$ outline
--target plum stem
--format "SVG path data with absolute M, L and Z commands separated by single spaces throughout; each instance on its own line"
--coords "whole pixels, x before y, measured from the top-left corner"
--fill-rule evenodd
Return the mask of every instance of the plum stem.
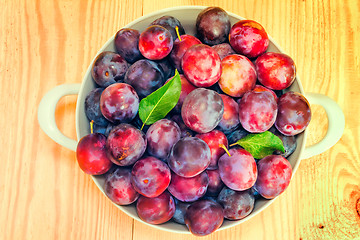
M 178 26 L 175 26 L 175 29 L 179 40 L 182 41 L 181 36 L 180 38 L 179 30 Z
M 90 131 L 92 135 L 94 133 L 94 129 L 93 124 L 94 126 L 94 120 L 91 120 L 90 123 Z
M 147 121 L 145 121 L 142 126 L 140 130 L 142 131 L 145 125 L 145 122 Z
M 220 144 L 219 147 L 224 149 L 226 153 L 227 153 L 230 158 L 231 156 L 227 148 L 224 144 Z

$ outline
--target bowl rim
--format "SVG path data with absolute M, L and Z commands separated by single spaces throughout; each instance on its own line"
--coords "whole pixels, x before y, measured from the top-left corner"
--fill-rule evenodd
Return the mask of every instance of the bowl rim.
M 121 28 L 130 28 L 134 25 L 143 21 L 148 21 L 148 18 L 158 15 L 165 14 L 170 11 L 187 10 L 198 10 L 200 11 L 206 8 L 212 6 L 189 5 L 182 6 L 178 6 L 161 9 L 144 15 L 130 22 Z M 178 230 L 170 229 L 163 224 L 156 225 L 148 223 L 142 220 L 135 214 L 130 213 L 122 206 L 116 204 L 112 202 L 113 204 L 127 215 L 132 218 L 140 222 L 157 229 L 169 232 L 184 234 L 188 234 L 192 233 L 184 225 L 184 230 Z M 251 219 L 257 215 L 264 210 L 274 202 L 279 196 L 275 197 L 275 198 L 267 200 L 265 204 L 254 211 L 253 210 L 251 214 L 244 218 L 239 220 L 233 221 L 226 226 L 222 226 L 215 231 L 225 230 L 240 224 Z M 91 71 L 92 65 L 98 55 L 106 49 L 109 45 L 113 43 L 115 37 L 114 33 L 102 46 L 96 54 L 89 65 L 82 80 L 80 90 L 78 96 L 82 96 L 84 93 L 85 84 L 87 76 L 91 75 Z M 306 142 L 307 132 L 307 128 L 300 134 L 303 136 L 303 140 L 299 150 L 299 155 L 292 170 L 292 175 L 290 184 L 300 164 L 302 154 L 305 148 Z M 82 97 L 78 97 L 76 108 L 76 128 L 77 140 L 81 139 L 80 130 L 80 111 L 81 111 L 79 102 Z M 101 192 L 106 196 L 102 186 L 98 180 L 98 176 L 91 176 L 92 180 Z M 277 43 L 268 33 L 269 40 L 280 52 L 288 55 Z M 298 74 L 296 74 L 295 80 L 297 83 L 301 94 L 304 95 L 304 91 Z M 247 19 L 224 9 L 231 17 L 241 20 L 245 20 Z

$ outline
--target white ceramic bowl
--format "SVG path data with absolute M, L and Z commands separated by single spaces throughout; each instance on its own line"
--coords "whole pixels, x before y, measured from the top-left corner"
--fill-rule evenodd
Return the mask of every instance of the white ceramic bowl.
M 58 129 L 55 122 L 55 111 L 56 105 L 60 98 L 66 95 L 78 94 L 76 113 L 76 128 L 78 141 L 82 137 L 88 134 L 89 122 L 85 114 L 84 105 L 84 101 L 86 96 L 95 86 L 91 76 L 91 62 L 81 84 L 66 84 L 58 86 L 49 91 L 43 98 L 39 106 L 38 113 L 38 117 L 39 123 L 44 132 L 56 142 L 74 151 L 76 150 L 77 141 L 70 139 L 62 134 Z M 308 99 L 310 103 L 322 105 L 325 109 L 329 121 L 327 134 L 320 142 L 313 146 L 305 148 L 306 131 L 297 136 L 297 149 L 288 159 L 293 169 L 293 177 L 298 167 L 301 159 L 308 158 L 318 154 L 326 150 L 335 144 L 340 138 L 343 132 L 345 123 L 343 112 L 336 102 L 326 96 L 319 94 L 305 94 L 298 76 L 295 81 L 288 90 L 299 92 L 303 94 Z M 195 35 L 195 23 L 198 13 L 206 7 L 200 6 L 184 6 L 160 10 L 147 15 L 143 16 L 123 27 L 136 29 L 142 31 L 154 20 L 165 15 L 170 15 L 180 20 L 187 34 Z M 128 206 L 116 206 L 128 215 L 139 221 L 158 229 L 180 233 L 189 233 L 188 229 L 184 226 L 171 221 L 160 225 L 152 225 L 142 221 L 137 215 L 135 205 L 133 204 Z M 276 199 L 268 200 L 261 199 L 256 202 L 253 212 L 247 217 L 238 221 L 231 221 L 225 220 L 223 224 L 219 230 L 229 228 L 245 221 L 253 217 L 262 211 Z M 105 51 L 115 51 L 114 42 L 114 36 L 105 43 L 98 53 Z M 104 176 L 92 176 L 93 180 L 100 190 L 104 193 L 103 187 L 104 183 Z M 267 51 L 276 52 L 284 52 L 270 36 L 270 44 Z M 232 13 L 228 12 L 230 19 L 232 25 L 243 18 Z M 93 62 L 96 56 L 94 56 Z

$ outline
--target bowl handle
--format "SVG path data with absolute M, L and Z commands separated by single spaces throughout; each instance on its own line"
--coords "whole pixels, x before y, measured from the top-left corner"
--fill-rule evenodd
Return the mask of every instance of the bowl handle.
M 45 94 L 40 103 L 38 109 L 38 121 L 41 128 L 47 135 L 57 143 L 73 151 L 76 151 L 77 141 L 66 136 L 59 130 L 56 124 L 55 117 L 55 112 L 56 106 L 59 100 L 63 97 L 67 95 L 77 95 L 80 89 L 81 84 L 64 84 L 55 87 Z
M 332 99 L 322 94 L 312 93 L 306 93 L 305 96 L 308 101 L 312 104 L 321 105 L 325 110 L 328 120 L 328 127 L 327 132 L 324 138 L 319 142 L 313 145 L 306 147 L 301 155 L 301 159 L 305 159 L 319 154 L 327 150 L 337 143 L 341 137 L 343 133 L 345 126 L 345 118 L 342 110 L 338 104 Z

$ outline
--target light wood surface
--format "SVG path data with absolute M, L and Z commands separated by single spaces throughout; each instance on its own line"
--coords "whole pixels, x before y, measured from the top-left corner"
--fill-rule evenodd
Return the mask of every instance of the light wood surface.
M 97 188 L 89 176 L 83 173 L 78 166 L 73 152 L 55 143 L 40 129 L 37 119 L 37 107 L 43 95 L 55 86 L 66 83 L 80 83 L 88 66 L 100 47 L 121 27 L 140 16 L 162 8 L 184 5 L 197 5 L 218 6 L 244 17 L 258 21 L 277 42 L 294 60 L 305 91 L 325 94 L 337 101 L 345 113 L 346 125 L 343 137 L 333 148 L 317 156 L 303 160 L 289 187 L 282 196 L 263 212 L 250 220 L 236 227 L 215 233 L 201 239 L 253 239 L 257 240 L 322 239 L 360 239 L 360 113 L 360 2 L 356 0 L 339 1 L 335 0 L 314 1 L 306 0 L 289 1 L 275 0 L 234 0 L 228 1 L 174 0 L 116 0 L 102 1 L 88 0 L 70 1 L 0 0 L 0 104 L 1 108 L 0 167 L 0 239 L 121 239 L 125 240 L 162 239 L 197 239 L 193 236 L 163 232 L 136 221 L 119 211 Z M 60 100 L 56 112 L 58 127 L 68 136 L 75 138 L 75 118 L 76 96 L 69 96 Z M 320 140 L 325 133 L 327 125 L 324 109 L 313 105 L 313 116 L 307 140 L 309 145 Z

